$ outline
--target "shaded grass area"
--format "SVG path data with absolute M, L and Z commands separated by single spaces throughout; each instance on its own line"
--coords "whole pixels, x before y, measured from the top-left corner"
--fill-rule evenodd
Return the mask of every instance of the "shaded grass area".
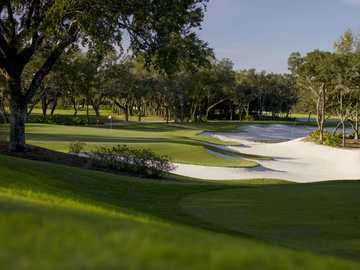
M 182 198 L 205 192 L 225 191 L 231 187 L 250 192 L 267 183 L 263 181 L 219 184 L 175 177 L 166 181 L 155 181 L 83 170 L 45 163 L 0 156 L 0 238 L 2 242 L 0 249 L 0 266 L 4 269 L 164 269 L 246 269 L 281 270 L 314 269 L 318 270 L 337 269 L 359 269 L 360 263 L 335 258 L 315 256 L 301 251 L 294 251 L 271 244 L 265 244 L 243 234 L 233 233 L 203 221 L 195 219 L 182 210 L 179 204 Z M 270 181 L 271 185 L 280 185 L 282 181 Z M 288 184 L 276 187 L 288 187 Z
M 168 156 L 175 162 L 211 166 L 238 167 L 252 167 L 257 165 L 256 162 L 244 159 L 234 160 L 227 160 L 210 153 L 209 152 L 206 144 L 222 144 L 225 143 L 215 138 L 201 135 L 205 128 L 198 127 L 190 125 L 186 126 L 161 124 L 129 124 L 124 126 L 120 126 L 115 129 L 90 127 L 83 127 L 35 124 L 29 124 L 27 130 L 27 135 L 28 143 L 53 150 L 64 152 L 68 151 L 70 142 L 79 141 L 87 143 L 87 150 L 92 150 L 100 146 L 108 146 L 121 144 L 125 144 L 131 147 L 146 148 L 151 150 L 159 154 Z M 235 124 L 229 124 L 226 128 L 234 128 Z M 213 128 L 221 128 L 215 124 Z
M 319 184 L 270 186 L 247 189 L 240 189 L 226 190 L 196 194 L 182 200 L 182 206 L 188 213 L 201 220 L 230 231 L 249 234 L 258 238 L 293 248 L 309 250 L 322 254 L 333 255 L 360 260 L 360 182 L 331 182 Z

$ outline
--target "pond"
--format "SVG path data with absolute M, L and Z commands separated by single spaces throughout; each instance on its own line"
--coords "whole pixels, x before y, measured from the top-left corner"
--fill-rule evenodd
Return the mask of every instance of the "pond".
M 237 133 L 236 131 L 229 133 L 214 133 L 214 135 L 220 135 L 229 139 L 238 140 L 245 140 L 263 142 L 283 142 L 305 137 L 313 131 L 318 128 L 314 126 L 298 125 L 272 124 L 254 124 L 250 125 L 242 125 L 239 129 Z M 335 128 L 327 128 L 328 131 L 332 132 Z M 351 133 L 351 129 L 347 129 L 347 133 Z M 340 132 L 340 130 L 337 131 Z

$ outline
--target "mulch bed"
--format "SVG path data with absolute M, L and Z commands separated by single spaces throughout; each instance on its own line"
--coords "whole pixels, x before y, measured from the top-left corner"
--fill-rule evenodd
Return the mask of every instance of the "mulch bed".
M 125 176 L 132 176 L 143 177 L 140 175 L 136 175 L 121 171 L 111 169 L 100 166 L 93 162 L 91 159 L 70 154 L 54 151 L 44 148 L 30 145 L 26 145 L 26 148 L 24 152 L 9 152 L 8 145 L 0 142 L 0 154 L 24 159 L 47 162 L 73 167 L 92 170 L 99 171 Z
M 8 145 L 0 142 L 0 154 L 21 158 L 32 160 L 40 161 L 44 161 L 58 164 L 89 169 L 92 167 L 89 159 L 84 158 L 65 153 L 58 152 L 43 148 L 40 147 L 27 145 L 24 152 L 14 153 L 8 151 Z

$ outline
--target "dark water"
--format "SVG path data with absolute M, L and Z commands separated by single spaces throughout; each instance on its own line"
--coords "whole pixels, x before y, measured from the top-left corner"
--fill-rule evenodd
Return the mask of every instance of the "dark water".
M 243 139 L 252 141 L 273 142 L 282 142 L 296 139 L 300 138 L 305 137 L 310 133 L 317 129 L 317 127 L 300 125 L 286 125 L 282 124 L 260 125 L 256 124 L 254 125 L 245 125 L 240 127 L 239 132 L 234 132 L 226 134 L 220 134 L 229 138 L 234 139 Z M 331 132 L 335 129 L 333 128 L 326 129 Z M 346 131 L 351 133 L 351 128 Z

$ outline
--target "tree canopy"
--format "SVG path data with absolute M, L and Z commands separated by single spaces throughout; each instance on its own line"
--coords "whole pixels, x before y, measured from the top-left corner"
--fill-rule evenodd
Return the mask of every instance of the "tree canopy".
M 128 37 L 130 50 L 134 55 L 142 53 L 147 64 L 151 64 L 168 72 L 173 72 L 178 65 L 191 63 L 200 64 L 205 60 L 209 50 L 206 44 L 197 37 L 195 29 L 200 27 L 203 18 L 207 0 L 183 0 L 179 1 L 165 0 L 160 1 L 144 0 L 117 1 L 111 0 L 80 0 L 76 1 L 68 0 L 13 0 L 0 2 L 0 68 L 9 89 L 10 115 L 10 149 L 14 151 L 23 149 L 25 142 L 25 121 L 27 105 L 39 90 L 41 83 L 63 53 L 74 46 L 86 49 L 100 51 L 113 47 L 122 51 Z M 36 66 L 27 83 L 23 74 L 28 74 L 27 69 Z M 40 53 L 43 60 L 39 65 L 30 65 Z

